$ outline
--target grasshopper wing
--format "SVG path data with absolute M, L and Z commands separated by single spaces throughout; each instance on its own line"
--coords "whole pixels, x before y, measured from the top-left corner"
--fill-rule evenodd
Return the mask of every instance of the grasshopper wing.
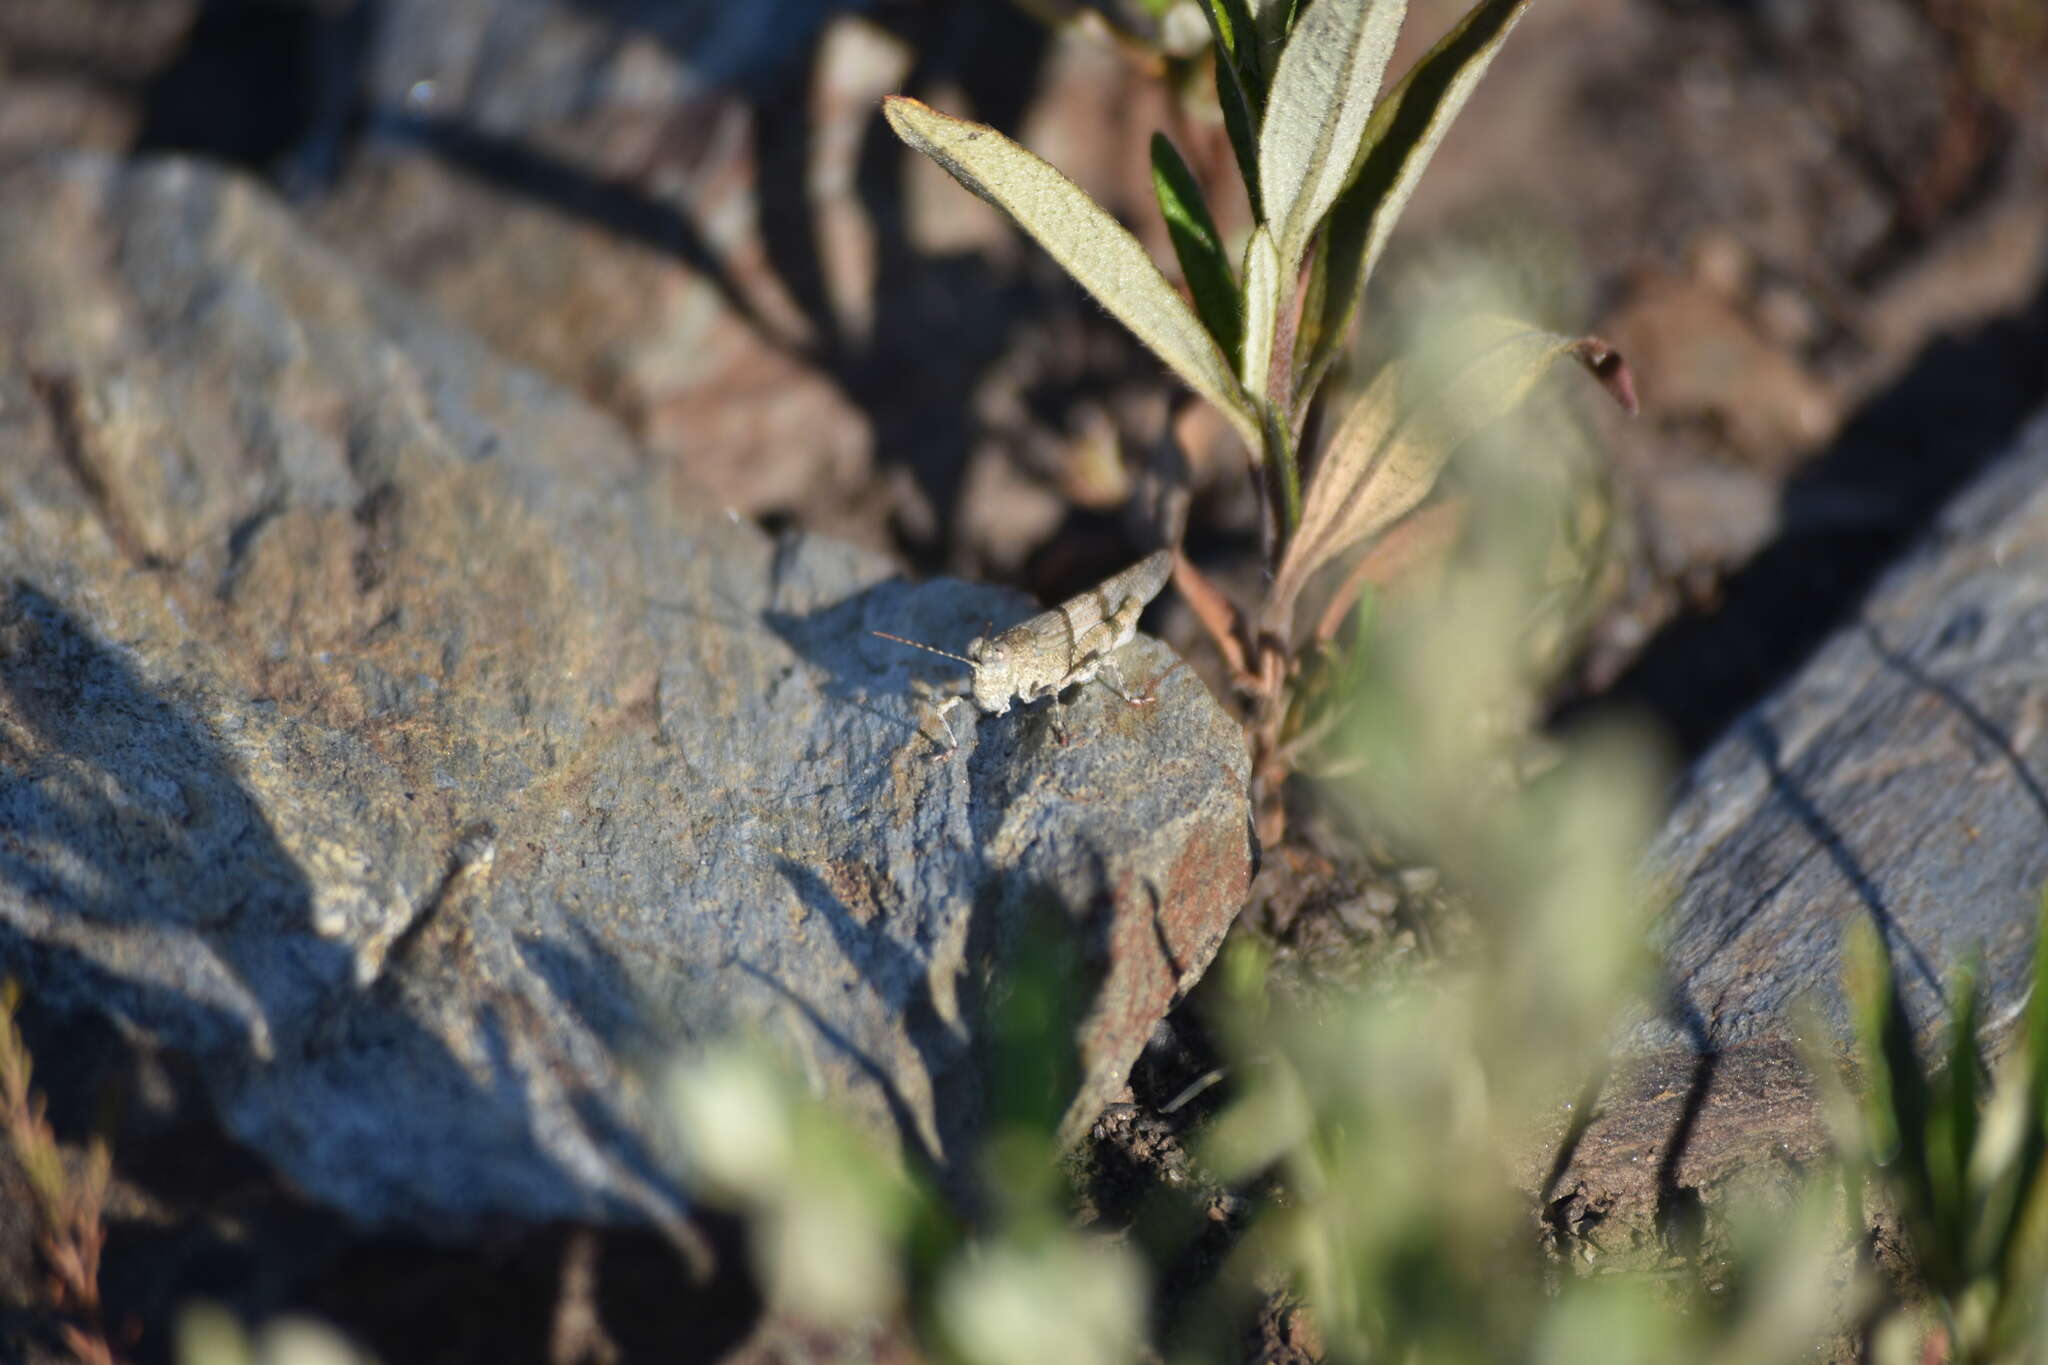
M 1143 606 L 1159 594 L 1172 571 L 1172 551 L 1161 550 L 1110 577 L 1099 586 L 1074 597 L 1046 616 L 1062 619 L 1069 633 L 1075 666 L 1090 657 L 1104 655 L 1128 642 L 1135 632 L 1136 620 Z

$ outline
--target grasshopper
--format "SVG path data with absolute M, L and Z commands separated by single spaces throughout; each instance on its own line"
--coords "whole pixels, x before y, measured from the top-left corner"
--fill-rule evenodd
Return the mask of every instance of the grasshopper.
M 1005 715 L 1013 701 L 1027 704 L 1092 680 L 1101 682 L 1129 704 L 1143 705 L 1153 698 L 1130 696 L 1109 656 L 1133 638 L 1142 609 L 1160 592 L 1171 574 L 1174 552 L 1162 549 L 1106 579 L 1102 584 L 992 637 L 972 640 L 964 656 L 878 630 L 872 634 L 965 663 L 971 669 L 970 698 L 984 714 Z M 947 716 L 969 697 L 955 694 L 937 708 L 951 748 L 959 747 Z

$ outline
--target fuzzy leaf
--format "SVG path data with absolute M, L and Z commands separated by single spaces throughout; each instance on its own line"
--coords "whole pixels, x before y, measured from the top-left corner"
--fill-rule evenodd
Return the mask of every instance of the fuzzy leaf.
M 1300 393 L 1308 397 L 1343 343 L 1363 288 L 1416 184 L 1444 136 L 1531 0 L 1479 0 L 1459 23 L 1422 57 L 1373 111 L 1362 140 L 1356 172 L 1330 212 L 1304 324 L 1303 354 L 1309 357 Z
M 1570 356 L 1593 370 L 1596 360 L 1617 378 L 1603 379 L 1610 389 L 1625 385 L 1626 366 L 1611 348 L 1539 329 L 1513 318 L 1484 314 L 1453 326 L 1422 354 L 1391 362 L 1376 375 L 1346 414 L 1312 476 L 1298 530 L 1276 576 L 1271 595 L 1279 623 L 1290 621 L 1293 601 L 1311 577 L 1347 549 L 1380 532 L 1417 506 L 1430 492 L 1447 460 L 1464 442 L 1517 408 L 1556 361 Z
M 1383 590 L 1421 573 L 1424 568 L 1443 564 L 1465 524 L 1468 509 L 1464 499 L 1452 496 L 1415 512 L 1387 530 L 1354 564 L 1341 585 L 1326 604 L 1312 638 L 1321 646 L 1333 641 L 1353 608 L 1366 590 Z
M 1280 304 L 1280 277 L 1278 260 L 1270 233 L 1261 225 L 1252 234 L 1247 243 L 1244 264 L 1244 343 L 1240 360 L 1239 379 L 1245 390 L 1256 397 L 1265 395 L 1271 368 L 1273 346 Z
M 1373 111 L 1373 106 L 1406 9 L 1406 0 L 1317 0 L 1295 26 L 1276 67 L 1260 131 L 1259 166 L 1267 224 L 1272 228 L 1284 267 L 1289 274 L 1300 261 L 1311 234 L 1349 182 Z
M 1239 357 L 1243 325 L 1236 280 L 1215 224 L 1207 208 L 1199 183 L 1165 134 L 1155 133 L 1150 147 L 1155 192 L 1179 263 L 1194 299 L 1197 313 L 1233 365 Z
M 1237 384 L 1227 357 L 1182 297 L 1165 278 L 1134 236 L 1056 168 L 990 127 L 945 115 L 912 98 L 889 96 L 883 107 L 892 128 L 908 145 L 930 157 L 969 190 L 1006 213 L 1046 249 L 1069 274 L 1198 393 L 1223 412 L 1254 450 L 1261 440 L 1258 415 Z

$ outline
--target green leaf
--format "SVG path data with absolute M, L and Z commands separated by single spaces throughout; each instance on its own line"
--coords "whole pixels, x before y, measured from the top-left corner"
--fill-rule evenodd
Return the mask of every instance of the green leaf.
M 1976 1037 L 1980 1019 L 1977 965 L 1968 963 L 1952 989 L 1956 1002 L 1951 1012 L 1948 1064 L 1934 1087 L 1928 1122 L 1927 1146 L 1933 1218 L 1944 1253 L 1943 1260 L 1960 1270 L 1965 1258 L 1972 1204 L 1969 1169 L 1979 1130 L 1981 1089 Z
M 2044 888 L 2040 896 L 2037 918 L 2031 993 L 2027 1010 L 2026 1037 L 2028 1048 L 2033 1102 L 2037 1107 L 2037 1124 L 2044 1133 L 2048 1133 L 2048 888 Z
M 1251 448 L 1258 449 L 1261 428 L 1257 411 L 1238 385 L 1228 359 L 1176 289 L 1165 278 L 1134 236 L 1057 169 L 990 127 L 945 115 L 914 99 L 892 95 L 884 100 L 884 113 L 903 142 L 933 159 L 968 190 L 1005 212 L 1046 249 L 1067 272 L 1200 395 L 1218 407 Z
M 2025 1064 L 2005 1071 L 2001 1084 L 2020 1090 L 2023 1128 L 1983 1197 L 1983 1213 L 1972 1244 L 1970 1265 L 1974 1269 L 1997 1261 L 2005 1290 L 1999 1314 L 2005 1321 L 1994 1325 L 1993 1338 L 2025 1330 L 2029 1294 L 2035 1295 L 2034 1312 L 2043 1311 L 2035 1287 L 2048 1282 L 2048 890 L 2043 890 L 2037 915 L 2034 961 L 2019 1060 Z M 1992 1098 L 1994 1108 L 2006 1101 L 2003 1090 Z
M 1265 99 L 1265 78 L 1257 32 L 1243 0 L 1207 0 L 1203 7 L 1216 46 L 1215 71 L 1218 101 L 1255 221 L 1263 221 L 1262 200 L 1257 171 L 1257 131 Z
M 1297 19 L 1301 0 L 1249 0 L 1255 32 L 1260 41 L 1269 47 L 1278 47 L 1286 36 Z
M 1294 533 L 1301 519 L 1301 499 L 1297 460 L 1289 428 L 1271 404 L 1264 404 L 1261 409 L 1264 422 L 1264 462 L 1269 494 L 1275 514 L 1270 521 L 1277 537 L 1266 549 L 1265 560 L 1270 563 L 1279 556 L 1279 546 Z
M 1241 353 L 1242 319 L 1236 281 L 1215 224 L 1207 207 L 1199 184 L 1165 133 L 1155 133 L 1150 147 L 1155 192 L 1179 263 L 1194 299 L 1196 311 L 1233 366 Z
M 1933 1092 L 1912 1040 L 1909 1021 L 1882 938 L 1868 924 L 1859 924 L 1849 937 L 1845 976 L 1867 1087 L 1865 1120 L 1871 1131 L 1869 1147 L 1893 1195 L 1922 1269 L 1937 1285 L 1947 1281 L 1942 1263 L 1949 1248 L 1942 1244 L 1935 1222 L 1940 1203 L 1931 1174 L 1929 1138 L 1934 1108 Z
M 1317 0 L 1296 24 L 1276 67 L 1260 130 L 1259 169 L 1267 224 L 1272 228 L 1285 273 L 1292 273 L 1301 260 L 1311 234 L 1350 181 L 1406 7 L 1406 0 Z
M 1875 1165 L 1884 1166 L 1896 1160 L 1902 1140 L 1893 1094 L 1894 1080 L 1886 1042 L 1894 1023 L 1894 988 L 1890 961 L 1875 930 L 1860 922 L 1849 931 L 1844 944 L 1844 990 L 1849 1004 L 1865 1086 L 1865 1148 Z
M 1329 442 L 1310 481 L 1298 530 L 1283 558 L 1268 599 L 1274 604 L 1270 627 L 1284 636 L 1290 628 L 1294 599 L 1317 572 L 1348 549 L 1381 532 L 1418 505 L 1431 491 L 1444 465 L 1462 444 L 1518 407 L 1557 361 L 1574 357 L 1617 395 L 1632 392 L 1626 364 L 1598 338 L 1569 338 L 1505 316 L 1481 315 L 1450 326 L 1429 347 L 1384 366 L 1353 404 Z
M 1221 54 L 1240 74 L 1253 78 L 1247 83 L 1250 90 L 1263 94 L 1261 47 L 1256 27 L 1244 0 L 1205 0 L 1204 9 Z
M 1308 358 L 1299 392 L 1310 397 L 1344 340 L 1364 286 L 1416 184 L 1443 137 L 1531 0 L 1479 0 L 1460 22 L 1424 55 L 1375 109 L 1365 131 L 1357 171 L 1329 213 L 1299 352 Z

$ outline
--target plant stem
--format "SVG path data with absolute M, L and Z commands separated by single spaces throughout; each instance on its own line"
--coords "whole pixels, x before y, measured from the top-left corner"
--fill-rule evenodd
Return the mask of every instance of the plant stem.
M 1290 262 L 1281 277 L 1291 283 L 1286 305 L 1278 310 L 1267 375 L 1263 376 L 1266 401 L 1264 411 L 1268 453 L 1276 486 L 1279 533 L 1270 566 L 1277 571 L 1279 551 L 1283 553 L 1301 519 L 1301 481 L 1297 455 L 1296 427 L 1292 419 L 1294 403 L 1292 387 L 1300 324 L 1308 290 L 1309 274 L 1296 262 Z
M 1275 408 L 1268 404 L 1263 413 L 1267 447 L 1265 465 L 1278 532 L 1269 562 L 1275 567 L 1302 518 L 1300 476 L 1294 444 L 1288 424 Z

